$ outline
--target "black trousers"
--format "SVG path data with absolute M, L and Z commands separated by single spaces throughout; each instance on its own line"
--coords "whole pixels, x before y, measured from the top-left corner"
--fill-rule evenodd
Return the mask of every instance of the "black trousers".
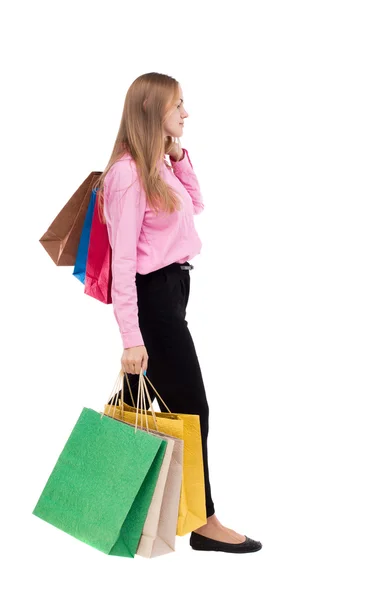
M 215 511 L 211 495 L 208 461 L 207 442 L 209 427 L 209 409 L 204 384 L 198 359 L 192 337 L 185 319 L 190 290 L 190 269 L 182 269 L 180 263 L 174 263 L 145 275 L 136 273 L 139 324 L 148 356 L 147 376 L 171 411 L 175 413 L 197 414 L 200 418 L 204 471 L 207 517 L 213 515 Z M 132 393 L 135 403 L 137 398 L 139 375 L 127 374 Z M 128 404 L 132 404 L 127 382 L 124 376 L 124 401 Z M 151 399 L 157 399 L 155 392 L 145 379 Z M 168 412 L 159 400 L 160 412 Z M 184 266 L 192 267 L 187 261 Z

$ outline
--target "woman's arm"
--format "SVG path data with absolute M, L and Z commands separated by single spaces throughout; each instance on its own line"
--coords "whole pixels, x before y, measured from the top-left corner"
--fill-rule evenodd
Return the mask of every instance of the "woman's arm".
M 204 205 L 202 195 L 200 189 L 198 180 L 194 172 L 190 158 L 187 149 L 182 148 L 184 155 L 180 161 L 176 161 L 170 156 L 171 163 L 174 173 L 184 186 L 192 198 L 194 210 L 194 214 L 200 214 L 204 209 Z
M 145 211 L 145 203 L 140 194 L 135 165 L 129 160 L 117 162 L 109 171 L 105 179 L 104 202 L 104 214 L 106 219 L 109 239 L 112 250 L 112 303 L 115 316 L 119 326 L 124 348 L 144 345 L 138 319 L 138 309 L 136 279 L 137 263 L 137 247 Z

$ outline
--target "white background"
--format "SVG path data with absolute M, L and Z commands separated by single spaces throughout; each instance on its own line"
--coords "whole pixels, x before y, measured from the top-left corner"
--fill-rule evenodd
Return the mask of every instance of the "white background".
M 2 12 L 2 262 L 3 268 L 2 315 L 2 505 L 3 597 L 43 599 L 168 598 L 256 597 L 262 599 L 387 598 L 387 374 L 388 296 L 387 273 L 387 22 L 382 1 L 166 2 L 67 2 L 11 2 Z M 206 210 L 194 220 L 204 248 L 194 259 L 187 318 L 201 364 L 210 410 L 209 462 L 216 513 L 223 524 L 262 542 L 262 551 L 248 555 L 192 552 L 187 537 L 177 539 L 176 553 L 151 560 L 108 557 L 33 516 L 32 510 L 83 406 L 101 410 L 120 370 L 121 341 L 112 308 L 86 296 L 71 267 L 57 267 L 38 241 L 67 200 L 92 170 L 104 170 L 119 126 L 126 91 L 136 76 L 153 71 L 170 74 L 181 83 L 188 114 L 181 145 L 188 149 L 203 195 Z

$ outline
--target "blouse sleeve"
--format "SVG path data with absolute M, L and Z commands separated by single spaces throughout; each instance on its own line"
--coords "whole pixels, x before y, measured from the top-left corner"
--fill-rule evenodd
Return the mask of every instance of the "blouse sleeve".
M 193 202 L 194 214 L 200 214 L 204 209 L 204 204 L 198 180 L 194 172 L 190 158 L 187 149 L 183 149 L 184 155 L 180 161 L 175 161 L 170 157 L 171 163 L 174 173 L 184 186 L 191 197 Z
M 135 165 L 126 161 L 118 161 L 109 171 L 105 178 L 104 195 L 104 213 L 107 223 L 108 236 L 112 250 L 112 303 L 115 317 L 118 324 L 124 348 L 128 348 L 144 344 L 138 321 L 138 307 L 136 282 L 137 262 L 137 247 L 145 211 L 145 203 L 140 194 Z

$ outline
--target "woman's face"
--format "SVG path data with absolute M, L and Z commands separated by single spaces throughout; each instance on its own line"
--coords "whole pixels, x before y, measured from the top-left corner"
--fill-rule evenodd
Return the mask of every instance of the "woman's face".
M 170 112 L 170 116 L 166 120 L 164 124 L 164 130 L 165 136 L 179 137 L 182 136 L 184 127 L 183 123 L 185 118 L 187 118 L 188 114 L 184 107 L 183 98 L 183 93 L 181 88 L 179 85 L 179 98 L 174 104 Z

